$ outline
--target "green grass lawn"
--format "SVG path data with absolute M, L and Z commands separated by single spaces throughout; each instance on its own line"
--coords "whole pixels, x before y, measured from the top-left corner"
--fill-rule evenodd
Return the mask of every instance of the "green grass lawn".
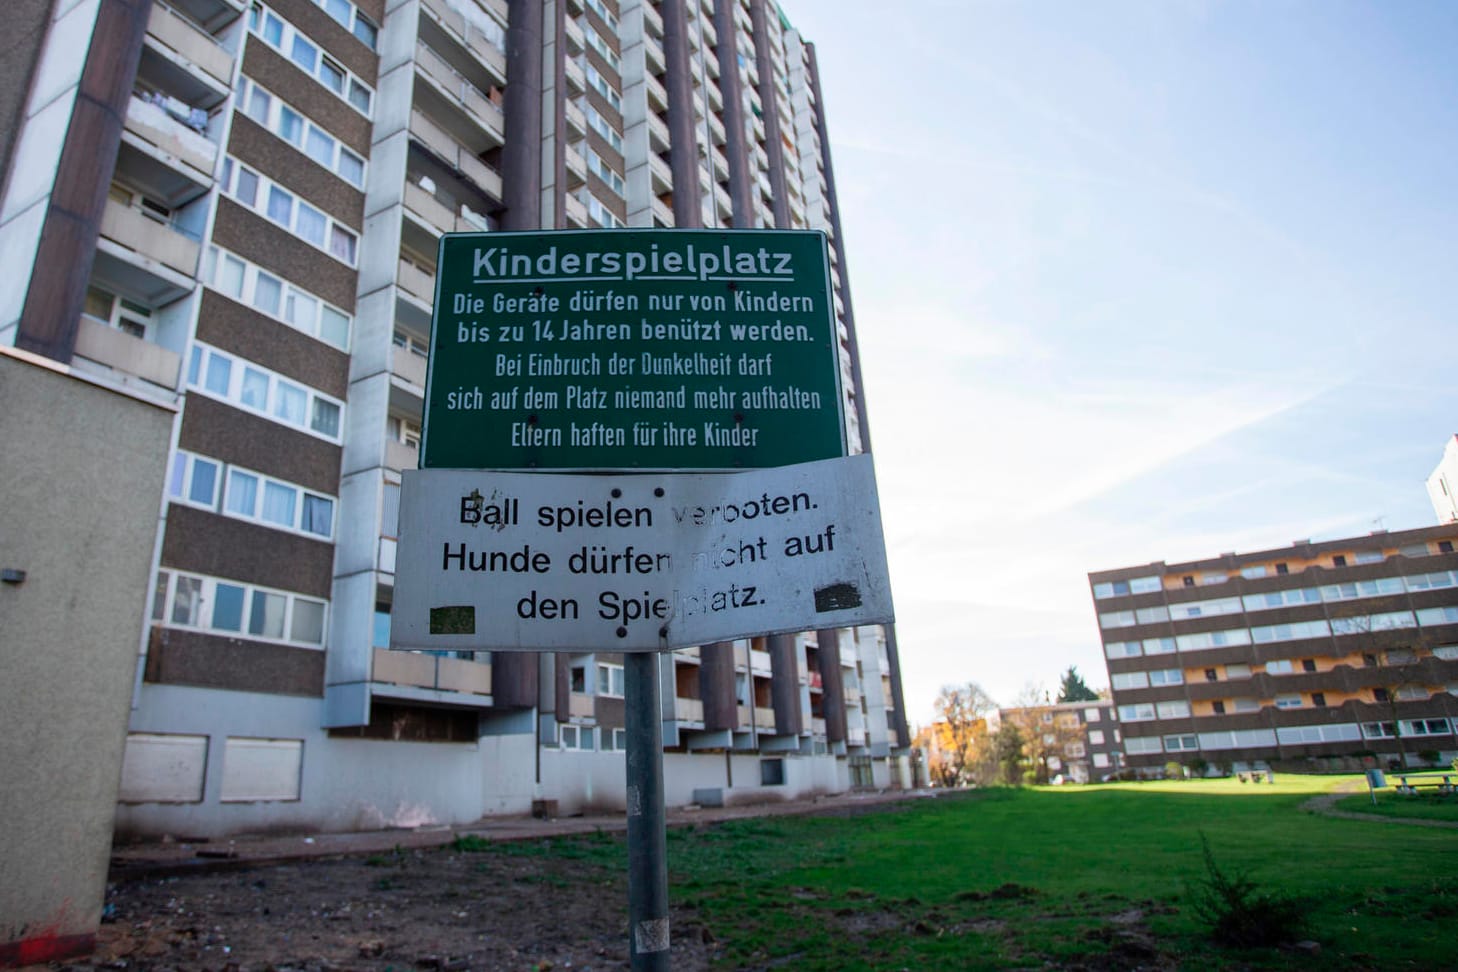
M 1324 817 L 1301 810 L 1301 803 L 1342 783 L 1361 785 L 1361 778 L 1278 776 L 1275 785 L 1226 780 L 991 790 L 944 794 L 855 815 L 751 819 L 669 831 L 669 870 L 676 929 L 703 927 L 718 945 L 718 969 L 782 968 L 800 970 L 1067 968 L 1096 969 L 1453 969 L 1458 910 L 1458 830 Z M 1202 832 L 1220 869 L 1251 877 L 1262 889 L 1304 898 L 1309 925 L 1303 935 L 1321 945 L 1318 955 L 1274 948 L 1239 950 L 1214 946 L 1192 907 L 1192 894 L 1207 877 L 1200 846 Z M 560 841 L 551 846 L 588 864 L 622 867 L 622 838 Z
M 1396 789 L 1399 775 L 1414 783 L 1425 782 L 1440 782 L 1446 776 L 1458 783 L 1458 773 L 1450 770 L 1443 772 L 1390 774 L 1386 776 L 1387 788 L 1375 791 L 1375 803 L 1363 784 L 1360 789 L 1360 793 L 1345 797 L 1336 804 L 1337 808 L 1346 811 L 1409 819 L 1428 819 L 1458 822 L 1458 793 L 1443 794 L 1426 787 L 1419 787 L 1415 794 L 1398 793 Z

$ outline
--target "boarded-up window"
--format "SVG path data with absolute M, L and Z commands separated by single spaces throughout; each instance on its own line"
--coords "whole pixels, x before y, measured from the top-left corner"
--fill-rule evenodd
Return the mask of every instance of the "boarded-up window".
M 221 798 L 223 802 L 291 801 L 300 799 L 303 740 L 228 737 L 225 746 Z
M 202 801 L 208 749 L 208 737 L 197 735 L 132 733 L 126 738 L 119 800 L 124 803 L 196 803 Z

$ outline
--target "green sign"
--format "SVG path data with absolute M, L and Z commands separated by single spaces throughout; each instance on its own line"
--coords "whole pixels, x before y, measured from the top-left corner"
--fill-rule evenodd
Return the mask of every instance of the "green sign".
M 560 469 L 726 469 L 773 467 L 846 455 L 839 354 L 825 237 L 816 231 L 595 230 L 445 235 L 440 242 L 421 456 L 422 468 Z

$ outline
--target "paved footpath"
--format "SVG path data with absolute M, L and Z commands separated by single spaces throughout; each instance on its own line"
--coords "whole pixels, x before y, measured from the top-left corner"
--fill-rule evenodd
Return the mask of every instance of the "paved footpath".
M 115 845 L 111 855 L 110 881 L 124 881 L 142 877 L 237 869 L 273 863 L 349 855 L 384 853 L 397 848 L 415 849 L 445 846 L 460 836 L 472 836 L 494 841 L 518 841 L 626 830 L 626 814 L 618 813 L 543 819 L 521 816 L 484 818 L 468 825 L 290 836 L 248 835 L 212 840 L 171 840 Z M 937 790 L 885 791 L 824 796 L 806 800 L 721 807 L 678 807 L 667 810 L 668 827 L 685 826 L 745 818 L 842 813 L 909 800 L 937 798 Z

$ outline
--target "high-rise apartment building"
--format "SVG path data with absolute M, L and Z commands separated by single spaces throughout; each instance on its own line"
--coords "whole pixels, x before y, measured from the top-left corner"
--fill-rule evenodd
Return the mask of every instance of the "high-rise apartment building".
M 1178 564 L 1157 563 L 1089 574 L 1127 761 L 1131 768 L 1151 775 L 1171 761 L 1187 765 L 1199 760 L 1228 769 L 1355 767 L 1366 761 L 1413 766 L 1452 759 L 1458 751 L 1458 526 L 1450 525 L 1321 542 L 1299 541 L 1290 547 Z
M 560 809 L 623 806 L 623 659 L 609 655 L 388 652 L 400 471 L 417 465 L 437 240 L 450 231 L 636 227 L 813 228 L 829 236 L 850 442 L 865 445 L 855 333 L 815 52 L 773 3 L 755 0 L 19 0 L 6 12 L 22 42 L 0 77 L 4 175 L 0 241 L 11 283 L 0 292 L 0 341 L 180 402 L 158 527 L 148 606 L 122 784 L 119 826 L 132 832 L 230 833 L 267 825 L 340 829 L 474 818 L 554 800 Z M 661 658 L 669 803 L 803 795 L 905 781 L 907 733 L 893 631 L 869 627 L 705 645 Z
M 1427 490 L 1436 516 L 1440 523 L 1451 523 L 1458 522 L 1458 434 L 1447 438 L 1442 459 L 1426 481 Z

